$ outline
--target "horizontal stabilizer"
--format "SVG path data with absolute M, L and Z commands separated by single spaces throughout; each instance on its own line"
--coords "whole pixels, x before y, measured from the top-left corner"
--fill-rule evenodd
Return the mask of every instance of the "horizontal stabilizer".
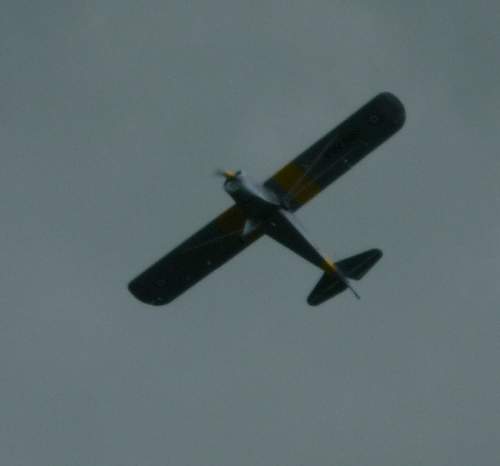
M 377 249 L 372 249 L 356 255 L 352 256 L 337 263 L 337 265 L 344 273 L 349 278 L 359 280 L 368 272 L 383 255 L 381 250 Z
M 324 273 L 319 281 L 308 297 L 307 300 L 308 304 L 315 306 L 320 304 L 329 299 L 339 294 L 347 289 L 346 283 L 338 276 L 333 276 L 327 273 Z
M 348 258 L 336 263 L 336 267 L 341 270 L 342 274 L 349 278 L 357 280 L 361 279 L 375 264 L 382 256 L 382 251 L 378 249 L 372 249 Z M 348 288 L 345 278 L 340 274 L 333 274 L 325 272 L 308 297 L 307 302 L 311 305 L 318 305 L 344 291 Z

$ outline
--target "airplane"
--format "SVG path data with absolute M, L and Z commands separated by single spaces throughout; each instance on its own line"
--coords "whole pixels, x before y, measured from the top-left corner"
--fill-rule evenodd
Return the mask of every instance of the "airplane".
M 265 234 L 322 270 L 322 276 L 307 298 L 308 305 L 316 306 L 349 289 L 359 300 L 359 296 L 350 280 L 360 280 L 382 256 L 381 249 L 371 249 L 335 263 L 326 256 L 308 239 L 296 217 L 295 212 L 335 180 L 402 128 L 406 118 L 405 108 L 396 96 L 388 92 L 381 92 L 336 127 L 282 168 L 264 183 L 256 183 L 241 171 L 218 170 L 216 174 L 222 177 L 224 190 L 234 201 L 234 205 L 213 220 L 131 281 L 128 285 L 129 290 L 139 301 L 157 306 L 169 303 Z

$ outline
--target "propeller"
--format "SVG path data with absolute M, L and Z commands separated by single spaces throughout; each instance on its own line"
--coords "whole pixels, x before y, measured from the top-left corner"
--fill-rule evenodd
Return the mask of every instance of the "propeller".
M 215 172 L 215 176 L 219 176 L 225 178 L 226 180 L 233 179 L 237 178 L 241 173 L 241 171 L 239 170 L 235 172 L 234 171 L 218 169 Z

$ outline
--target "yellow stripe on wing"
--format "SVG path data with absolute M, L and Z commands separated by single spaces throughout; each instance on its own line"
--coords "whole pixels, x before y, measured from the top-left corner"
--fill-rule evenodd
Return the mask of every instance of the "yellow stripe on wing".
M 304 204 L 320 192 L 323 189 L 317 183 L 306 175 L 304 170 L 299 166 L 292 162 L 284 167 L 275 174 L 272 178 L 284 192 L 288 193 L 291 189 L 291 199 L 300 205 Z
M 227 210 L 217 217 L 215 221 L 219 230 L 223 233 L 227 233 L 232 232 L 238 230 L 243 230 L 246 218 L 242 210 L 239 206 L 235 205 Z

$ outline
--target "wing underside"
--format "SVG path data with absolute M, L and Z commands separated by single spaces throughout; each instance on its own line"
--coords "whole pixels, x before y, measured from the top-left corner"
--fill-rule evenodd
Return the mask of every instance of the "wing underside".
M 302 206 L 352 167 L 401 128 L 405 120 L 405 111 L 401 102 L 393 95 L 387 92 L 379 94 L 335 128 L 285 166 L 267 181 L 265 185 L 287 201 L 291 210 L 295 210 Z
M 233 206 L 204 227 L 142 273 L 129 283 L 129 289 L 134 296 L 145 303 L 155 305 L 162 305 L 168 303 L 244 249 L 262 234 L 257 230 L 242 240 L 241 236 L 246 218 L 239 207 Z

